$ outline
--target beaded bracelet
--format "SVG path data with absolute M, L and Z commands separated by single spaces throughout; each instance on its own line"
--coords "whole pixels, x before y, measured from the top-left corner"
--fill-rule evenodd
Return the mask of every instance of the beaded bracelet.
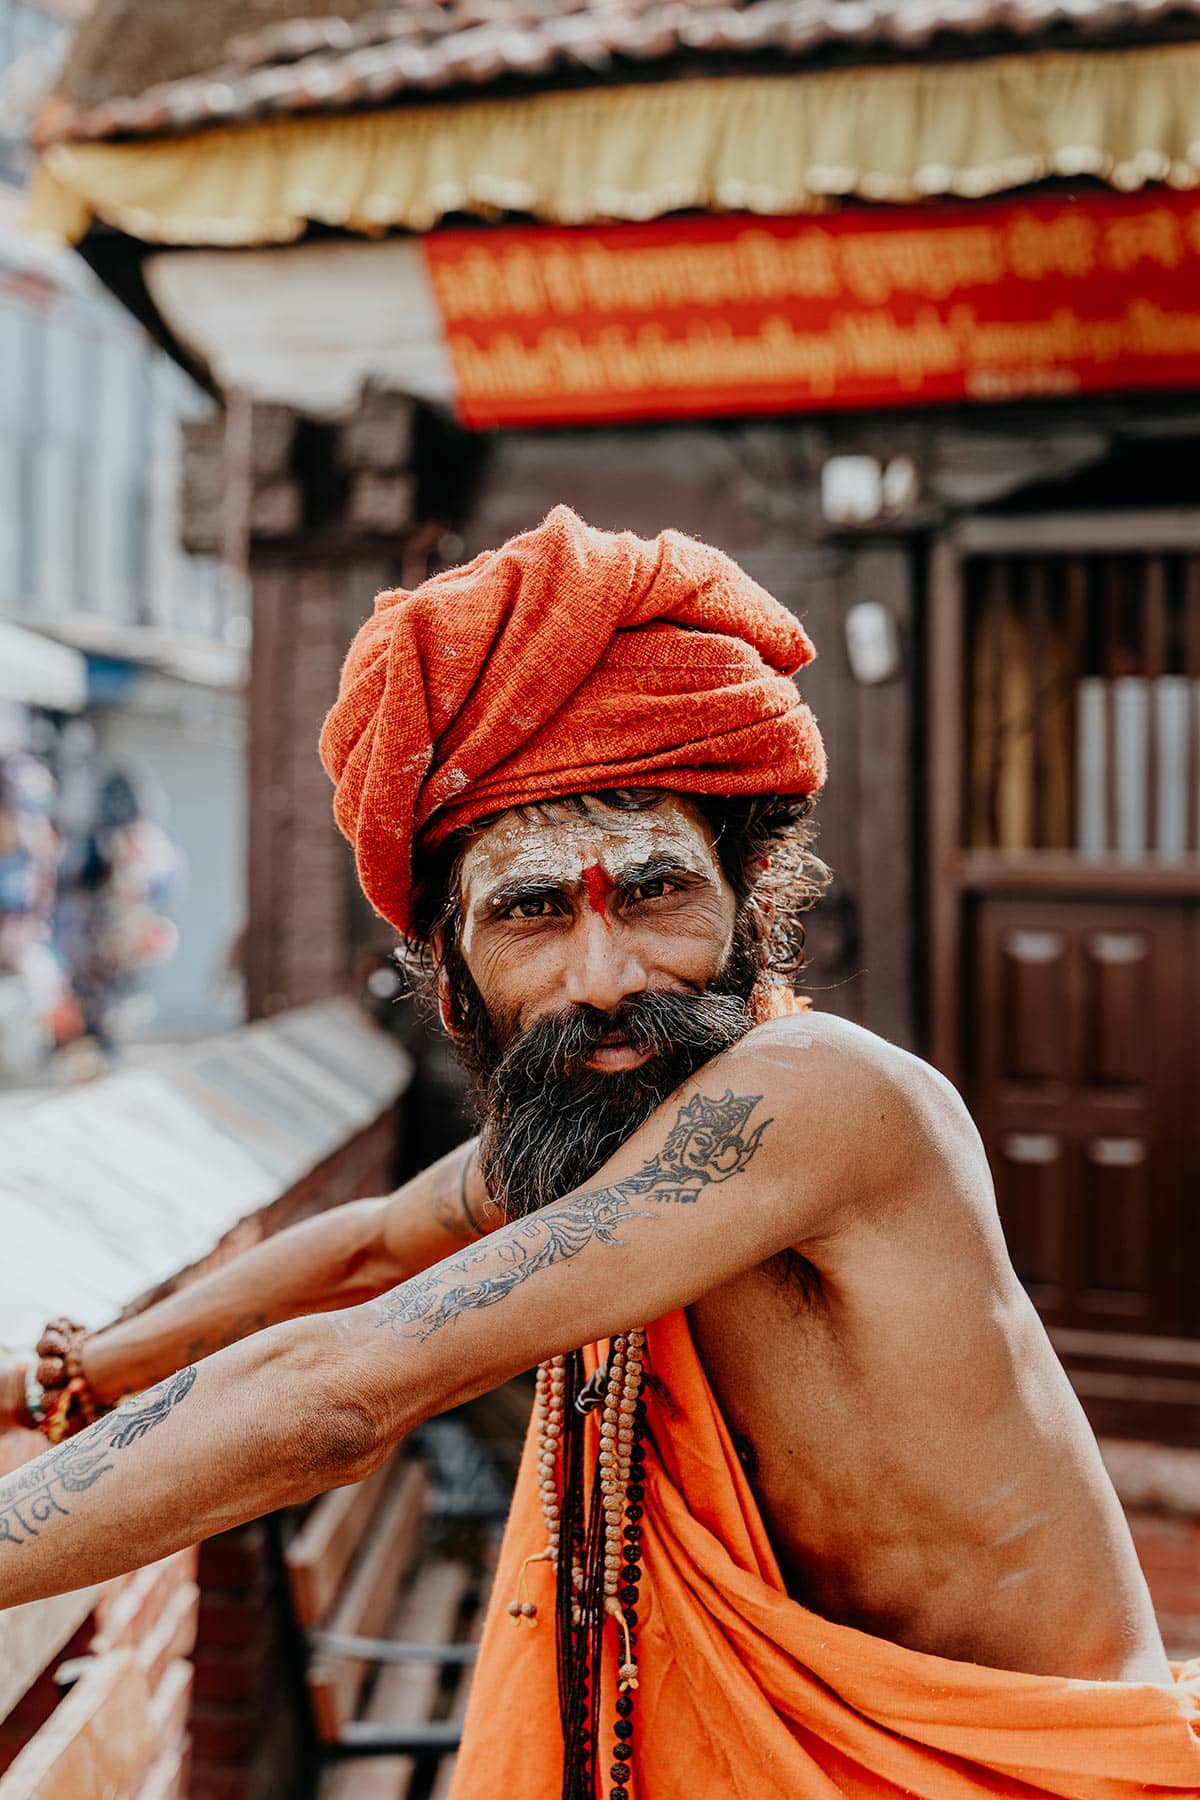
M 85 1327 L 65 1318 L 57 1318 L 48 1322 L 37 1344 L 38 1363 L 26 1373 L 26 1406 L 31 1421 L 53 1445 L 87 1427 L 106 1410 L 98 1401 L 82 1368 L 81 1350 L 90 1334 Z

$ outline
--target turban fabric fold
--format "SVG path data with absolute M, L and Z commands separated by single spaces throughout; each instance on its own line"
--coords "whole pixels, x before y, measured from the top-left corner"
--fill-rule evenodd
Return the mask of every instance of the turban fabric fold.
M 815 720 L 790 679 L 815 653 L 801 624 L 721 552 L 669 529 L 653 541 L 593 529 L 561 505 L 537 528 L 409 591 L 385 591 L 351 645 L 321 737 L 321 758 L 335 785 L 335 817 L 353 847 L 363 891 L 379 913 L 402 932 L 410 926 L 413 843 L 434 847 L 459 828 L 511 806 L 604 788 L 653 786 L 706 795 L 808 794 L 824 782 L 825 756 Z

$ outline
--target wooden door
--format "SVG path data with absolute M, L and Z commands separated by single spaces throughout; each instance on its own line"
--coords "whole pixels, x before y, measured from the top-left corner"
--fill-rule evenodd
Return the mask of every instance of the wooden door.
M 982 1130 L 1012 1256 L 1096 1424 L 1104 1430 L 1190 1440 L 1200 1429 L 1200 909 L 1200 514 L 968 520 L 934 548 L 926 620 L 929 732 L 926 789 L 930 1043 L 934 1060 L 960 1085 Z
M 986 897 L 978 904 L 972 934 L 970 989 L 975 1005 L 968 1093 L 994 1172 L 1000 1209 L 1015 1266 L 1049 1324 L 1175 1335 L 1184 1329 L 1182 1277 L 1191 1194 L 1185 1184 L 1182 1151 L 1195 1096 L 1186 1091 L 1187 1021 L 1196 1008 L 1187 961 L 1188 913 L 1182 908 Z

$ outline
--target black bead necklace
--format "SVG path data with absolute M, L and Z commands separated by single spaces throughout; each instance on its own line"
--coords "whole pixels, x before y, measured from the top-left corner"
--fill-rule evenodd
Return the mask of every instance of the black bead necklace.
M 507 1608 L 516 1625 L 538 1625 L 538 1606 L 528 1597 L 527 1572 L 530 1564 L 548 1560 L 556 1570 L 556 1630 L 558 1685 L 564 1742 L 563 1800 L 595 1800 L 599 1741 L 599 1703 L 604 1622 L 613 1617 L 619 1638 L 618 1689 L 610 1755 L 608 1800 L 629 1800 L 634 1754 L 634 1696 L 639 1682 L 636 1655 L 639 1586 L 642 1579 L 646 1410 L 642 1398 L 644 1331 L 614 1335 L 607 1364 L 586 1380 L 580 1351 L 552 1358 L 538 1369 L 536 1395 L 538 1423 L 537 1479 L 548 1544 L 521 1564 L 517 1595 Z M 583 1471 L 585 1413 L 601 1407 L 598 1456 L 585 1518 Z

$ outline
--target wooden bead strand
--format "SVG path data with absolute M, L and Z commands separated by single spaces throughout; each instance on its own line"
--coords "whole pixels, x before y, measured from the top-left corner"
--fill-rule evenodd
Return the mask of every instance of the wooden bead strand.
M 642 1396 L 645 1332 L 639 1329 L 612 1337 L 607 1366 L 588 1384 L 601 1406 L 596 1481 L 599 1492 L 599 1526 L 603 1616 L 612 1617 L 618 1629 L 619 1657 L 608 1800 L 629 1800 L 633 1765 L 634 1697 L 638 1684 L 636 1653 L 637 1602 L 642 1571 L 645 1406 Z M 545 1560 L 557 1571 L 562 1545 L 566 1373 L 566 1356 L 550 1358 L 537 1369 L 535 1392 L 537 1427 L 536 1461 L 539 1498 L 547 1538 L 546 1547 L 522 1562 L 516 1598 L 507 1607 L 514 1622 L 537 1626 L 538 1606 L 527 1595 L 528 1564 Z M 573 1552 L 571 1570 L 576 1630 L 586 1634 L 583 1566 Z M 577 1774 L 591 1794 L 591 1764 L 581 1759 Z M 587 1710 L 587 1680 L 583 1680 L 581 1705 Z
M 538 1621 L 538 1607 L 528 1596 L 527 1574 L 529 1563 L 545 1561 L 557 1568 L 560 1537 L 561 1503 L 559 1480 L 559 1453 L 563 1427 L 564 1357 L 559 1355 L 538 1366 L 535 1382 L 535 1403 L 538 1419 L 537 1465 L 540 1506 L 547 1534 L 547 1547 L 522 1561 L 519 1574 L 517 1595 L 508 1605 L 508 1613 L 517 1626 L 523 1621 L 535 1627 Z

